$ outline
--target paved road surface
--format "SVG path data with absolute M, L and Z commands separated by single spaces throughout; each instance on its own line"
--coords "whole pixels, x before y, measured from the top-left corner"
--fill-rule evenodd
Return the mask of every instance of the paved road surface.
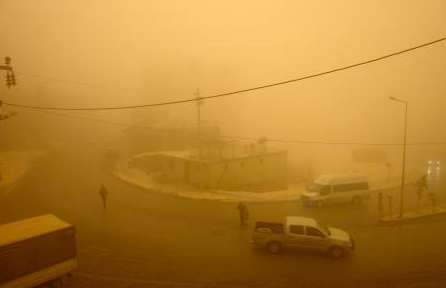
M 446 287 L 446 221 L 396 227 L 380 227 L 375 225 L 376 215 L 375 200 L 356 206 L 347 205 L 313 209 L 304 208 L 298 203 L 265 203 L 249 204 L 251 219 L 280 219 L 286 215 L 304 215 L 314 217 L 329 225 L 348 229 L 355 237 L 357 249 L 353 255 L 347 259 L 335 260 L 322 255 L 294 252 L 272 255 L 261 249 L 252 249 L 249 243 L 250 231 L 239 227 L 237 211 L 234 203 L 227 203 L 182 199 L 164 195 L 153 194 L 122 182 L 100 171 L 98 163 L 100 152 L 99 148 L 83 145 L 60 147 L 39 160 L 21 182 L 10 188 L 9 193 L 0 193 L 0 223 L 46 213 L 53 213 L 77 226 L 78 269 L 67 287 L 309 287 Z M 103 211 L 98 193 L 99 187 L 104 182 L 109 190 L 108 210 Z

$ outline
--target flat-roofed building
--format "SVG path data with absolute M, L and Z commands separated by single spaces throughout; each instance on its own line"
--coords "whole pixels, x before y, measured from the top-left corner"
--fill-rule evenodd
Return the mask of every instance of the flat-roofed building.
M 163 151 L 138 155 L 132 158 L 131 164 L 146 173 L 161 172 L 163 177 L 169 181 L 177 181 L 191 184 L 203 188 L 229 190 L 263 191 L 281 190 L 287 188 L 287 151 L 283 150 L 267 148 L 264 146 L 252 144 L 243 146 L 232 142 L 218 141 L 212 141 L 190 150 L 172 151 Z

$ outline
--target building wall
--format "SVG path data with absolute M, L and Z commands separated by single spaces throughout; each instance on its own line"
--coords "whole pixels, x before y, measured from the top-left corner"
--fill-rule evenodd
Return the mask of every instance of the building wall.
M 138 169 L 147 173 L 147 174 L 159 171 L 161 171 L 163 166 L 164 161 L 163 160 L 161 156 L 162 155 L 154 154 L 149 154 L 145 155 L 139 155 L 132 158 L 129 164 L 130 166 Z
M 217 189 L 234 190 L 259 191 L 263 191 L 285 189 L 287 185 L 286 174 L 287 164 L 287 152 L 281 152 L 280 153 L 268 154 L 249 158 L 233 159 L 225 161 L 209 162 L 203 162 L 191 161 L 190 177 L 189 182 L 200 187 Z
M 186 175 L 187 171 L 187 167 L 190 166 L 189 161 L 186 159 L 174 157 L 166 155 L 162 155 L 162 169 L 161 169 L 164 175 L 168 180 L 175 181 L 188 182 L 187 179 Z
M 159 171 L 163 173 L 165 179 L 175 182 L 176 181 L 188 183 L 200 187 L 204 188 L 228 190 L 261 191 L 281 190 L 287 188 L 287 151 L 260 155 L 245 158 L 233 159 L 222 161 L 215 161 L 209 162 L 160 154 L 150 155 L 142 155 L 134 158 L 133 162 L 135 167 L 149 173 Z
M 254 157 L 230 160 L 222 162 L 215 162 L 211 164 L 210 171 L 210 187 L 217 189 L 256 191 L 263 191 L 285 189 L 287 185 L 286 179 L 287 159 L 287 152 L 279 152 L 281 153 L 267 154 Z

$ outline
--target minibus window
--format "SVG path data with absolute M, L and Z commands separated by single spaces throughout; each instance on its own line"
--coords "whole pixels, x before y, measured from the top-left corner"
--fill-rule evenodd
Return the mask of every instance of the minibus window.
M 317 192 L 321 194 L 322 195 L 326 195 L 330 193 L 330 186 L 318 184 L 316 184 L 307 189 L 309 190 L 307 191 L 313 192 Z

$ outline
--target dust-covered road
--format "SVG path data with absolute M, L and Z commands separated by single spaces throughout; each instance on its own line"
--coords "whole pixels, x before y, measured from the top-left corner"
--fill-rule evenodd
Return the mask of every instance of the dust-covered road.
M 312 209 L 304 208 L 298 203 L 263 203 L 249 204 L 251 225 L 255 219 L 281 219 L 287 215 L 300 215 L 314 217 L 328 225 L 343 228 L 352 233 L 357 244 L 357 250 L 347 259 L 335 260 L 325 256 L 292 251 L 278 255 L 272 255 L 261 249 L 252 249 L 250 243 L 250 230 L 239 228 L 237 211 L 234 203 L 227 203 L 191 200 L 156 194 L 126 184 L 100 171 L 98 161 L 101 152 L 100 148 L 84 144 L 58 148 L 37 161 L 22 181 L 0 194 L 0 223 L 51 212 L 77 226 L 78 268 L 72 279 L 68 281 L 68 287 L 303 287 L 446 287 L 446 221 L 440 221 L 395 227 L 376 227 L 376 206 L 373 199 L 369 203 Z M 98 189 L 103 182 L 109 190 L 108 208 L 103 212 Z

